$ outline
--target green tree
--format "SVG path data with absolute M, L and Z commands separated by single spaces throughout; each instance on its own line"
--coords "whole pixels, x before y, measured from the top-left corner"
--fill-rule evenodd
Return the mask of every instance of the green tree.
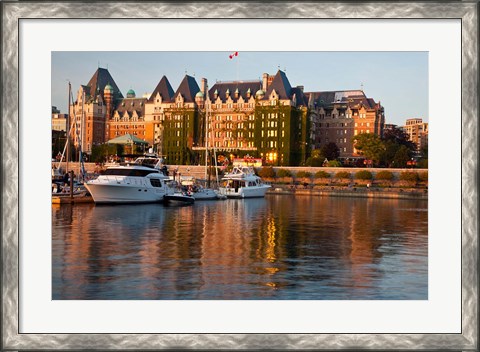
M 410 156 L 411 154 L 409 150 L 405 145 L 401 145 L 395 154 L 393 162 L 395 167 L 399 167 L 403 168 L 407 166 L 407 162 L 410 160 Z
M 340 154 L 340 151 L 338 147 L 334 142 L 330 142 L 320 148 L 320 153 L 323 158 L 327 158 L 329 160 L 334 160 L 338 158 Z
M 325 155 L 323 154 L 321 149 L 315 149 L 311 151 L 311 156 L 307 159 L 305 164 L 308 166 L 318 167 L 322 165 L 325 158 Z
M 375 134 L 367 133 L 363 133 L 365 134 L 360 134 L 354 137 L 353 140 L 355 148 L 359 151 L 359 154 L 372 161 L 376 164 L 378 164 L 382 158 L 383 154 L 385 150 L 385 146 L 383 142 L 379 136 Z
M 384 131 L 383 138 L 384 142 L 389 141 L 399 145 L 402 146 L 402 145 L 406 147 L 411 151 L 415 151 L 417 147 L 415 143 L 409 140 L 409 137 L 407 133 L 402 129 L 395 126 L 392 128 L 388 129 Z

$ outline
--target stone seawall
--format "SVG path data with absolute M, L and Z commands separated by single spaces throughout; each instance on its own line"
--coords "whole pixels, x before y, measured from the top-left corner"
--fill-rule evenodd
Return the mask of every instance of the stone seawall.
M 359 189 L 353 188 L 349 189 L 333 188 L 317 188 L 305 189 L 301 188 L 293 189 L 289 187 L 275 187 L 267 192 L 267 195 L 281 195 L 308 196 L 339 197 L 362 198 L 391 199 L 409 199 L 428 200 L 428 190 L 413 189 L 402 189 L 398 190 L 377 188 L 373 189 Z

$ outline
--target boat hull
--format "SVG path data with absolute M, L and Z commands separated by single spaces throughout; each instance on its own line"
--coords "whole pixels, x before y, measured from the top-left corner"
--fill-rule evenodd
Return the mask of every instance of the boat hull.
M 174 193 L 176 194 L 166 195 L 164 198 L 166 203 L 168 204 L 172 203 L 181 204 L 193 204 L 195 200 L 192 196 L 185 195 L 181 194 L 178 194 Z
M 233 188 L 220 188 L 220 193 L 224 195 L 228 198 L 258 198 L 265 197 L 266 193 L 270 187 L 269 185 L 259 185 L 261 186 L 245 187 L 241 187 L 237 189 Z
M 99 184 L 87 183 L 85 186 L 91 195 L 95 203 L 103 204 L 104 203 L 160 203 L 164 201 L 164 197 L 166 194 L 166 187 L 157 188 L 151 187 L 147 187 L 144 185 L 133 185 L 127 186 L 124 184 L 120 185 L 112 184 Z
M 200 190 L 192 193 L 192 195 L 195 199 L 196 200 L 214 200 L 219 199 L 218 195 L 214 190 L 210 189 L 202 189 Z

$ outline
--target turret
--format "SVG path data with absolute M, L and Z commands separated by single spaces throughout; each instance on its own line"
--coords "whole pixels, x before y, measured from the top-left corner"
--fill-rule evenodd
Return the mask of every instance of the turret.
M 111 114 L 113 106 L 113 87 L 109 84 L 107 84 L 104 89 L 104 97 L 106 109 L 106 117 L 109 118 Z

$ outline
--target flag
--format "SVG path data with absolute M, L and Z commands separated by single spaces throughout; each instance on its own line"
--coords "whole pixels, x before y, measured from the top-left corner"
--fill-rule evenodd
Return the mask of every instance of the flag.
M 238 52 L 235 52 L 230 55 L 229 56 L 230 59 L 232 59 L 236 56 L 238 56 Z

